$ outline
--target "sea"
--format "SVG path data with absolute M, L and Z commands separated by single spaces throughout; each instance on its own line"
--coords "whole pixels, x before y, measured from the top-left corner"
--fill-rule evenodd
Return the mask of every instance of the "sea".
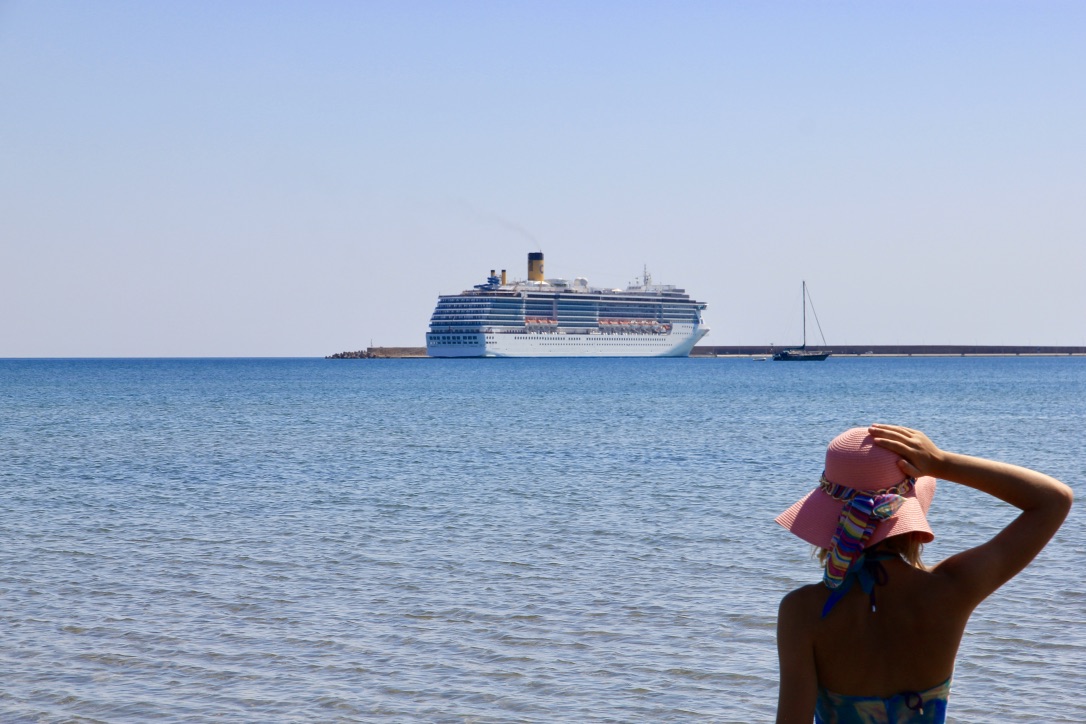
M 823 363 L 786 364 L 745 359 L 61 359 L 0 361 L 0 722 L 768 722 L 774 718 L 778 679 L 774 624 L 779 600 L 791 588 L 820 579 L 810 548 L 773 523 L 776 515 L 818 483 L 826 443 L 842 430 L 878 421 L 920 428 L 945 449 L 1018 463 L 1056 476 L 1081 492 L 1086 473 L 1086 357 L 831 358 Z M 961 645 L 949 710 L 954 722 L 1086 722 L 1086 541 L 1082 503 L 1034 564 L 977 608 Z M 1011 507 L 969 489 L 940 481 L 930 520 L 938 538 L 924 550 L 929 565 L 988 539 L 1015 516 Z

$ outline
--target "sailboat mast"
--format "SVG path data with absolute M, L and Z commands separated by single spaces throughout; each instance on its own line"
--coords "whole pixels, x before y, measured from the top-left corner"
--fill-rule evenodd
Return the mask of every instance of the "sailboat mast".
M 805 313 L 806 307 L 806 301 L 805 280 L 802 280 L 802 290 L 801 288 L 802 297 L 801 301 L 803 312 L 803 340 L 802 349 L 806 350 L 806 317 Z
M 802 298 L 803 342 L 801 347 L 781 350 L 773 355 L 773 360 L 786 361 L 822 361 L 830 356 L 830 352 L 825 349 L 826 344 L 814 305 L 806 289 L 806 281 L 802 280 L 801 288 Z M 812 313 L 822 336 L 822 347 L 817 351 L 807 351 L 806 346 L 806 309 L 808 301 L 811 301 Z

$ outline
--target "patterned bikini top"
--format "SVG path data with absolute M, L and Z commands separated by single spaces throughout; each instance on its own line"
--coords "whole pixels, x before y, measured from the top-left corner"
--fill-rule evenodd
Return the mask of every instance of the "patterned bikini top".
M 925 724 L 944 724 L 951 687 L 949 679 L 941 684 L 923 691 L 907 691 L 888 698 L 840 695 L 820 688 L 816 704 L 815 719 L 816 724 L 882 724 L 886 722 L 905 722 Z

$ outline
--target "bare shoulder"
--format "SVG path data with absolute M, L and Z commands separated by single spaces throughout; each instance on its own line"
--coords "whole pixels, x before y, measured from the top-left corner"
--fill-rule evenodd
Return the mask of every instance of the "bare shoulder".
M 783 619 L 787 618 L 792 621 L 802 621 L 812 616 L 816 617 L 822 606 L 826 597 L 826 587 L 820 583 L 802 586 L 790 592 L 783 597 L 780 603 L 778 615 Z
M 786 649 L 798 646 L 810 647 L 813 643 L 814 634 L 819 617 L 820 601 L 824 596 L 819 589 L 825 590 L 821 584 L 814 584 L 801 587 L 790 592 L 783 597 L 779 606 L 777 621 L 778 644 Z
M 816 586 L 804 586 L 785 595 L 780 604 L 777 625 L 777 640 L 780 676 L 777 722 L 810 722 L 813 718 L 817 693 L 817 670 L 814 656 L 813 623 L 809 612 L 817 590 Z

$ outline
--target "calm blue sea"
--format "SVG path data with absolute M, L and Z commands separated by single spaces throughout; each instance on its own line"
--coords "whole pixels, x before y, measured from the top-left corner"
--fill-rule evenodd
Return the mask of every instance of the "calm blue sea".
M 847 427 L 881 420 L 919 427 L 945 448 L 1034 466 L 1080 489 L 1085 476 L 1086 358 L 837 359 L 802 365 L 725 359 L 411 360 L 0 360 L 0 722 L 312 722 L 399 721 L 485 722 L 770 721 L 774 713 L 777 671 L 774 632 L 777 601 L 788 589 L 819 579 L 809 548 L 774 525 L 773 517 L 817 483 L 826 442 Z M 1037 562 L 978 609 L 962 643 L 950 709 L 953 722 L 1086 722 L 1086 541 L 1081 504 Z M 1006 505 L 942 482 L 930 517 L 938 537 L 925 553 L 929 564 L 985 539 L 1013 517 Z

